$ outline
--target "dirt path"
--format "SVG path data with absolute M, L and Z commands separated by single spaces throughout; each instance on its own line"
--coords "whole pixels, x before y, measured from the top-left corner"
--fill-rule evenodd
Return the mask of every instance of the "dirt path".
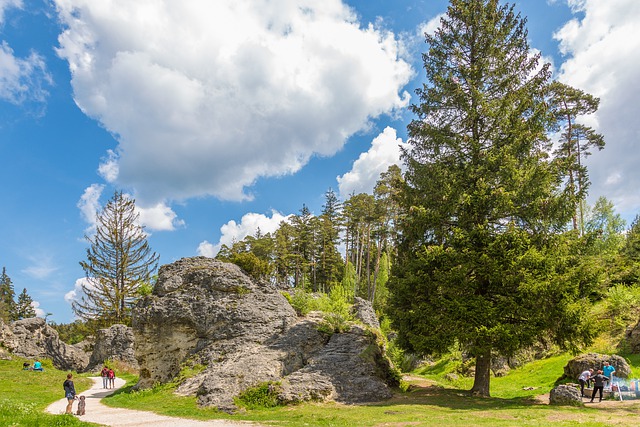
M 259 427 L 259 425 L 251 423 L 232 422 L 227 420 L 220 420 L 200 421 L 159 415 L 151 412 L 108 407 L 100 402 L 102 398 L 111 394 L 126 383 L 123 379 L 116 378 L 115 382 L 116 388 L 107 390 L 102 388 L 102 379 L 98 377 L 91 377 L 94 382 L 92 387 L 81 394 L 86 397 L 86 415 L 78 417 L 84 421 L 115 427 L 139 427 L 152 425 L 158 427 Z M 54 414 L 63 414 L 68 402 L 64 398 L 49 405 L 47 412 Z M 74 412 L 78 409 L 75 401 L 73 407 Z

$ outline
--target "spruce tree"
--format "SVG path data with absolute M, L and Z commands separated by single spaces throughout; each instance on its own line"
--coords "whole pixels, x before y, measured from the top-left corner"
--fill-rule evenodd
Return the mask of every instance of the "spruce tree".
M 36 317 L 36 312 L 33 306 L 33 300 L 27 292 L 27 288 L 23 288 L 23 290 L 19 296 L 16 308 L 16 316 L 17 320 Z
M 526 21 L 509 5 L 500 5 L 497 0 L 452 0 L 437 32 L 425 36 L 430 49 L 423 55 L 426 83 L 417 92 L 421 104 L 411 107 L 417 118 L 408 125 L 410 149 L 402 153 L 407 169 L 402 195 L 398 255 L 390 282 L 390 315 L 398 331 L 399 344 L 418 353 L 444 353 L 457 344 L 477 360 L 472 394 L 489 396 L 491 358 L 497 354 L 508 356 L 541 339 L 551 340 L 564 347 L 572 347 L 591 338 L 593 332 L 585 324 L 580 300 L 586 292 L 571 268 L 576 234 L 562 233 L 576 208 L 576 199 L 562 189 L 567 170 L 565 162 L 549 157 L 552 149 L 548 135 L 558 124 L 548 101 L 550 71 L 528 47 Z
M 15 296 L 14 286 L 10 277 L 6 273 L 6 269 L 4 266 L 0 278 L 0 318 L 6 322 L 9 321 L 16 320 L 15 315 L 16 305 L 14 300 Z
M 131 308 L 137 299 L 140 286 L 150 281 L 157 267 L 159 256 L 151 250 L 143 227 L 138 224 L 138 214 L 135 209 L 135 201 L 116 191 L 102 211 L 98 212 L 95 235 L 85 237 L 91 246 L 87 249 L 87 259 L 79 262 L 86 274 L 86 281 L 82 285 L 82 293 L 80 298 L 73 302 L 72 307 L 76 315 L 82 319 L 96 321 L 106 326 L 116 323 L 128 324 L 130 322 Z

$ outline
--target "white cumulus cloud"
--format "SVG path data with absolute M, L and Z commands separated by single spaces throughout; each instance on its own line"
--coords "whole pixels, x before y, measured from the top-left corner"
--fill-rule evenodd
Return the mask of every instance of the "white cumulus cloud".
M 76 280 L 74 284 L 74 288 L 70 291 L 67 292 L 64 296 L 64 300 L 70 304 L 74 302 L 72 301 L 78 300 L 82 297 L 83 291 L 83 284 L 90 289 L 91 285 L 91 282 L 87 280 L 87 279 L 83 277 Z
M 284 215 L 273 210 L 270 217 L 262 214 L 254 213 L 248 213 L 244 215 L 239 223 L 233 220 L 229 221 L 220 228 L 221 236 L 217 244 L 213 244 L 205 240 L 199 244 L 197 251 L 199 255 L 210 257 L 215 257 L 223 244 L 230 247 L 233 243 L 241 240 L 250 235 L 254 235 L 259 228 L 262 234 L 273 233 L 278 229 L 281 222 L 287 219 L 291 215 Z
M 40 303 L 37 301 L 32 301 L 31 305 L 33 308 L 36 314 L 36 317 L 39 317 L 44 318 L 46 314 L 45 311 L 41 308 L 40 307 Z
M 163 202 L 147 207 L 137 206 L 136 209 L 139 214 L 139 220 L 140 224 L 152 230 L 161 231 L 172 231 L 179 227 L 184 225 L 184 221 L 177 218 L 177 214 L 168 206 Z
M 640 105 L 637 101 L 640 95 L 640 38 L 637 31 L 640 26 L 640 3 L 636 0 L 567 0 L 577 17 L 567 23 L 555 34 L 566 60 L 560 68 L 560 80 L 601 98 L 600 108 L 595 119 L 588 124 L 597 125 L 597 130 L 604 135 L 606 143 L 605 149 L 590 156 L 587 162 L 592 183 L 590 192 L 592 200 L 603 195 L 615 203 L 619 211 L 628 216 L 635 215 L 640 208 L 640 170 L 637 166 L 640 162 Z
M 94 118 L 117 137 L 119 145 L 107 168 L 111 172 L 117 160 L 117 184 L 135 189 L 136 198 L 151 203 L 207 195 L 236 201 L 251 197 L 246 191 L 258 178 L 294 173 L 304 166 L 312 155 L 331 155 L 341 149 L 348 137 L 368 126 L 371 119 L 407 106 L 409 95 L 402 89 L 414 73 L 410 65 L 402 57 L 404 50 L 396 35 L 376 25 L 358 23 L 354 12 L 340 0 L 276 0 L 265 2 L 246 0 L 159 0 L 151 2 L 128 1 L 54 0 L 65 29 L 60 35 L 58 54 L 70 64 L 75 101 L 86 114 Z
M 390 165 L 401 165 L 400 154 L 400 147 L 408 148 L 409 144 L 403 142 L 402 139 L 397 137 L 396 130 L 390 127 L 386 127 L 377 137 L 373 139 L 370 149 L 366 152 L 361 154 L 358 159 L 354 162 L 351 170 L 343 175 L 337 177 L 339 188 L 339 192 L 342 199 L 346 199 L 352 194 L 367 193 L 372 194 L 376 183 L 379 179 L 381 173 L 386 172 Z
M 95 230 L 97 218 L 97 212 L 101 209 L 99 200 L 103 190 L 104 190 L 104 185 L 96 184 L 92 184 L 91 186 L 86 188 L 77 205 L 80 211 L 82 217 L 89 225 L 86 231 L 88 234 L 92 234 Z

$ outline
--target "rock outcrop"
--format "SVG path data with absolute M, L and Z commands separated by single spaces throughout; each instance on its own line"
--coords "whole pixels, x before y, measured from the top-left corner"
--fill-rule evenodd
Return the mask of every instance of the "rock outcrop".
M 197 395 L 200 404 L 232 412 L 235 408 L 233 398 L 249 388 L 271 382 L 280 402 L 320 401 L 359 402 L 380 400 L 391 396 L 389 385 L 394 384 L 393 370 L 385 355 L 377 332 L 369 326 L 353 324 L 347 332 L 328 334 L 317 330 L 323 319 L 319 312 L 300 319 L 279 290 L 268 285 L 255 283 L 236 266 L 202 257 L 184 259 L 162 267 L 153 294 L 139 301 L 133 316 L 136 354 L 140 368 L 139 389 L 178 379 L 180 383 L 177 392 L 186 395 Z M 180 371 L 190 366 L 197 375 L 183 377 Z M 363 314 L 370 324 L 373 319 Z M 357 312 L 364 313 L 366 309 L 361 307 Z
M 591 368 L 595 370 L 602 369 L 603 363 L 606 361 L 616 368 L 615 377 L 628 378 L 631 372 L 630 366 L 625 359 L 617 355 L 609 355 L 594 353 L 589 353 L 580 355 L 570 360 L 564 368 L 564 377 L 576 380 L 582 372 Z
M 8 325 L 1 323 L 0 328 L 0 341 L 6 349 L 15 355 L 29 359 L 51 359 L 53 364 L 57 369 L 66 370 L 82 371 L 86 366 L 89 358 L 87 354 L 79 349 L 60 341 L 57 331 L 51 327 L 41 318 L 29 318 L 16 321 Z
M 558 386 L 551 390 L 549 397 L 549 403 L 552 405 L 560 405 L 579 406 L 583 406 L 582 399 L 580 395 L 580 391 L 574 386 L 563 384 Z
M 89 363 L 86 369 L 88 371 L 99 371 L 106 360 L 118 361 L 123 363 L 134 370 L 138 369 L 138 364 L 134 352 L 134 338 L 133 329 L 121 324 L 115 324 L 108 328 L 99 330 L 96 335 Z
M 636 325 L 626 331 L 625 338 L 625 343 L 628 347 L 631 353 L 640 353 L 640 321 Z

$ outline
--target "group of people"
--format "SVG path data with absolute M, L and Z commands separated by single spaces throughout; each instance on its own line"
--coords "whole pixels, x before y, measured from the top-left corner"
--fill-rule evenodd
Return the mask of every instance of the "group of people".
M 104 366 L 100 374 L 102 378 L 103 382 L 103 388 L 115 388 L 115 374 L 113 369 L 109 368 L 106 366 Z
M 36 360 L 33 365 L 33 367 L 31 366 L 29 362 L 24 362 L 23 365 L 23 370 L 38 371 L 42 372 L 44 369 L 42 366 L 41 362 L 38 360 Z
M 602 369 L 597 370 L 596 374 L 594 376 L 594 369 L 589 369 L 582 372 L 579 377 L 578 380 L 580 384 L 581 397 L 584 397 L 584 390 L 585 384 L 588 388 L 590 382 L 593 382 L 594 386 L 592 392 L 590 402 L 593 402 L 596 394 L 599 394 L 599 401 L 602 401 L 605 386 L 610 387 L 613 383 L 614 374 L 616 373 L 615 367 L 608 362 L 604 362 Z
M 67 414 L 73 414 L 73 402 L 78 399 L 78 406 L 76 415 L 85 415 L 86 407 L 85 400 L 85 396 L 76 396 L 76 393 L 72 375 L 70 372 L 63 384 L 64 392 L 68 403 L 65 412 Z M 103 388 L 115 388 L 115 373 L 113 369 L 104 366 L 100 374 L 103 380 Z

